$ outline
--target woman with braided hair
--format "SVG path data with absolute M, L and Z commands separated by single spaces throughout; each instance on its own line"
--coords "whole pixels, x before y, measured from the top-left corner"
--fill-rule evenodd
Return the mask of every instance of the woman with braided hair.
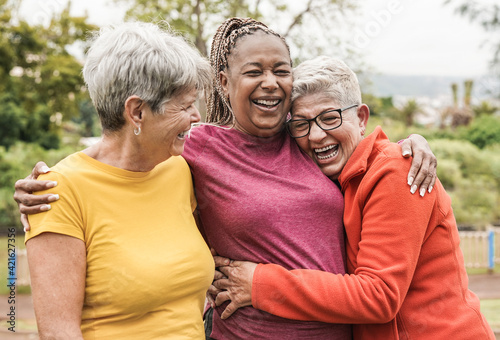
M 343 274 L 345 270 L 344 232 L 342 223 L 343 197 L 336 184 L 323 175 L 311 158 L 300 150 L 294 140 L 284 131 L 284 121 L 290 108 L 292 84 L 292 63 L 288 46 L 283 38 L 262 23 L 252 19 L 230 18 L 220 25 L 213 39 L 210 60 L 215 72 L 214 87 L 208 98 L 207 123 L 192 129 L 190 138 L 186 140 L 182 156 L 187 160 L 193 176 L 201 231 L 208 245 L 223 257 L 260 263 L 276 263 L 288 269 L 305 268 Z M 214 308 L 213 321 L 207 323 L 209 337 L 218 339 L 351 339 L 350 325 L 297 321 L 281 318 L 250 307 L 239 308 L 229 320 L 221 320 L 221 314 L 226 305 Z M 436 162 L 425 141 L 417 135 L 405 141 L 404 150 L 413 147 L 414 163 L 409 175 L 413 193 L 420 184 L 424 192 L 433 182 Z M 37 213 L 47 209 L 47 195 L 36 198 L 28 192 L 46 188 L 47 183 L 27 179 L 16 182 L 16 197 L 22 214 Z M 31 176 L 35 178 L 43 164 L 39 163 Z
M 210 60 L 216 74 L 212 91 L 208 103 L 207 122 L 232 127 L 226 130 L 210 124 L 194 128 L 183 155 L 191 166 L 203 232 L 208 244 L 218 253 L 232 259 L 258 259 L 263 263 L 279 263 L 286 268 L 306 268 L 345 274 L 344 231 L 342 221 L 343 197 L 336 184 L 324 176 L 312 160 L 298 148 L 295 142 L 282 128 L 291 104 L 292 66 L 288 45 L 282 37 L 260 22 L 252 19 L 232 18 L 225 21 L 218 29 L 212 41 Z M 226 304 L 214 308 L 212 332 L 208 321 L 208 337 L 219 339 L 351 339 L 351 325 L 294 321 L 272 315 L 249 306 L 239 309 L 230 319 L 220 320 Z

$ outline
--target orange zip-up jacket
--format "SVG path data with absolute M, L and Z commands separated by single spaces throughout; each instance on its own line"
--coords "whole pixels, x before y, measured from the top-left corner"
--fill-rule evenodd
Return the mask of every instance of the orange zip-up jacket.
M 459 237 L 450 199 L 438 180 L 431 193 L 421 197 L 417 194 L 412 195 L 406 182 L 411 160 L 402 158 L 400 146 L 390 142 L 379 126 L 375 131 L 360 143 L 345 166 L 339 179 L 345 198 L 344 222 L 347 236 L 347 270 L 349 274 L 343 275 L 313 270 L 298 269 L 289 271 L 279 266 L 271 264 L 259 264 L 254 275 L 252 289 L 252 303 L 254 307 L 285 318 L 336 323 L 353 323 L 354 339 L 442 339 L 465 340 L 494 339 L 494 334 L 480 311 L 479 298 L 468 289 L 468 280 L 461 251 L 459 247 Z

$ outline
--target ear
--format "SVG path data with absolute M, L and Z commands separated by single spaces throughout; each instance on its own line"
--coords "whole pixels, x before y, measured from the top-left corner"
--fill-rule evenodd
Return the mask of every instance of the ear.
M 225 71 L 220 71 L 219 74 L 219 80 L 225 96 L 228 97 L 229 89 L 228 91 L 228 86 L 229 80 L 228 76 Z
M 131 123 L 135 127 L 141 127 L 143 117 L 143 113 L 142 111 L 144 107 L 145 103 L 140 97 L 134 95 L 127 98 L 125 102 L 125 119 Z
M 362 133 L 362 135 L 364 135 L 366 130 L 368 120 L 370 115 L 370 111 L 367 105 L 365 104 L 360 104 L 362 105 L 358 107 L 357 114 L 359 121 L 359 126 Z

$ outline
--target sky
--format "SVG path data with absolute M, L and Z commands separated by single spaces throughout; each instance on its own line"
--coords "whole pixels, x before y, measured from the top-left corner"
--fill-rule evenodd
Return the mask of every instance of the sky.
M 352 27 L 353 38 L 350 43 L 363 55 L 366 62 L 374 71 L 384 74 L 476 77 L 488 73 L 488 62 L 493 54 L 492 50 L 482 46 L 489 36 L 477 25 L 454 13 L 454 7 L 450 5 L 443 5 L 444 0 L 358 0 L 359 10 Z M 101 25 L 121 23 L 125 9 L 105 0 L 73 0 L 72 5 L 72 14 L 79 15 L 88 12 L 90 22 Z M 60 11 L 68 0 L 24 0 L 21 14 L 30 22 L 46 22 L 53 11 Z M 486 3 L 491 3 L 499 0 L 480 0 Z

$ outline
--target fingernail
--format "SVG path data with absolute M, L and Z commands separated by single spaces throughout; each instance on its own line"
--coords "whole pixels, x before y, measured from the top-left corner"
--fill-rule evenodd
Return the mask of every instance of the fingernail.
M 47 205 L 42 205 L 40 209 L 40 211 L 47 211 L 51 209 L 51 205 L 45 204 Z
M 429 186 L 428 190 L 428 194 L 429 192 L 430 194 L 433 188 L 433 186 Z
M 427 191 L 423 188 L 421 188 L 420 191 L 420 195 L 422 198 L 425 194 L 425 191 Z
M 47 188 L 52 188 L 56 186 L 57 186 L 58 182 L 57 184 L 57 181 L 52 181 L 47 184 Z
M 26 233 L 27 232 L 27 228 L 25 227 L 23 227 L 23 231 Z
M 408 178 L 408 185 L 410 185 L 410 187 L 413 182 L 414 178 L 413 177 L 409 177 L 411 178 Z
M 404 157 L 409 156 L 411 155 L 410 151 L 406 150 L 403 151 L 403 156 L 406 156 Z
M 46 173 L 50 171 L 50 168 L 46 166 L 44 166 L 40 169 L 42 173 Z
M 412 185 L 410 192 L 411 190 L 412 195 L 413 194 L 416 192 L 417 188 L 417 186 L 415 185 L 413 187 Z
M 54 195 L 50 195 L 48 198 L 49 201 L 51 202 L 55 201 L 59 199 L 59 195 L 57 194 L 53 194 Z
M 228 259 L 225 260 L 225 265 L 229 265 L 230 264 L 230 260 Z

